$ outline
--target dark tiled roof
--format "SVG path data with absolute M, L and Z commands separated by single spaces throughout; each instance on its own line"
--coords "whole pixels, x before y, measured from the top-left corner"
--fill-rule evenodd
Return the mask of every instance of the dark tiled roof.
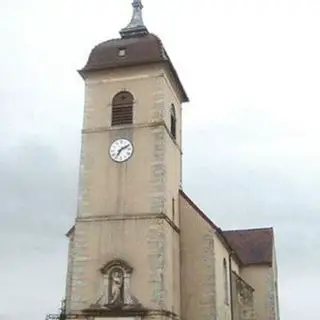
M 235 253 L 235 257 L 242 265 L 263 264 L 272 265 L 273 241 L 273 229 L 269 228 L 238 230 L 222 231 L 186 194 L 184 191 L 180 190 L 180 194 L 211 227 L 216 230 L 217 234 L 224 243 L 229 252 L 233 250 Z
M 103 42 L 94 47 L 84 68 L 79 71 L 82 76 L 89 72 L 105 70 L 123 67 L 136 66 L 154 63 L 162 63 L 168 66 L 174 77 L 177 82 L 182 98 L 183 102 L 189 101 L 186 93 L 175 69 L 168 56 L 160 39 L 156 36 L 152 34 L 146 34 L 148 35 L 131 38 L 123 38 L 115 39 Z M 119 49 L 124 49 L 126 53 L 123 57 L 119 55 Z
M 227 231 L 222 231 L 231 246 L 240 258 L 244 265 L 261 264 L 272 264 L 273 242 L 273 228 L 262 228 L 260 229 L 237 230 Z

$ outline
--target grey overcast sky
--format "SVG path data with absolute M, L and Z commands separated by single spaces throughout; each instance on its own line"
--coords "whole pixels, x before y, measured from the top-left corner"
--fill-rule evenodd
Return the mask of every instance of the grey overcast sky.
M 144 0 L 144 20 L 149 29 L 160 36 L 191 98 L 191 102 L 184 106 L 184 190 L 222 228 L 275 226 L 279 271 L 281 320 L 318 319 L 318 300 L 320 253 L 319 227 L 320 153 L 319 139 L 320 77 L 320 0 Z M 67 250 L 67 239 L 63 236 L 73 222 L 76 207 L 80 136 L 83 107 L 83 81 L 75 71 L 83 66 L 92 47 L 101 41 L 118 36 L 118 30 L 127 24 L 131 15 L 130 0 L 0 0 L 0 103 L 1 107 L 0 130 L 0 200 L 1 204 L 0 243 L 0 319 L 42 320 L 46 313 L 55 312 L 64 293 Z M 195 152 L 201 146 L 203 153 Z

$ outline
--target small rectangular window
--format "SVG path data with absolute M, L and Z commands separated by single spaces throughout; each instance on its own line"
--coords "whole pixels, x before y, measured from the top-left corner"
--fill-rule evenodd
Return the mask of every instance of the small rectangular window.
M 126 49 L 124 48 L 120 48 L 118 51 L 118 56 L 121 57 L 125 57 L 126 55 Z

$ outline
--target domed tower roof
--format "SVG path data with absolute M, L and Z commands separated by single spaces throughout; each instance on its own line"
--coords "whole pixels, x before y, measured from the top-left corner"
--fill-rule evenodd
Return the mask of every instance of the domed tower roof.
M 149 33 L 142 20 L 142 5 L 140 0 L 134 0 L 132 4 L 133 8 L 133 16 L 128 26 L 120 31 L 121 38 L 109 40 L 101 43 L 94 47 L 90 54 L 87 62 L 84 68 L 79 71 L 84 78 L 90 73 L 97 71 L 105 71 L 118 68 L 147 65 L 156 63 L 163 64 L 169 72 L 171 72 L 178 86 L 183 102 L 187 102 L 189 100 L 176 71 L 161 41 L 156 35 Z

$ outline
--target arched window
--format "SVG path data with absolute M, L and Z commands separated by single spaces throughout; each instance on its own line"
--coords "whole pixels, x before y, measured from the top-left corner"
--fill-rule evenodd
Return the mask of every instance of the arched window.
M 224 300 L 227 305 L 229 302 L 229 293 L 228 276 L 227 263 L 225 257 L 223 260 L 223 272 L 224 288 Z
M 172 103 L 170 111 L 170 132 L 173 138 L 176 139 L 176 114 L 174 105 Z
M 111 122 L 112 126 L 127 124 L 132 124 L 133 120 L 133 103 L 134 99 L 132 94 L 130 92 L 126 91 L 121 91 L 115 95 L 112 101 L 112 120 Z

